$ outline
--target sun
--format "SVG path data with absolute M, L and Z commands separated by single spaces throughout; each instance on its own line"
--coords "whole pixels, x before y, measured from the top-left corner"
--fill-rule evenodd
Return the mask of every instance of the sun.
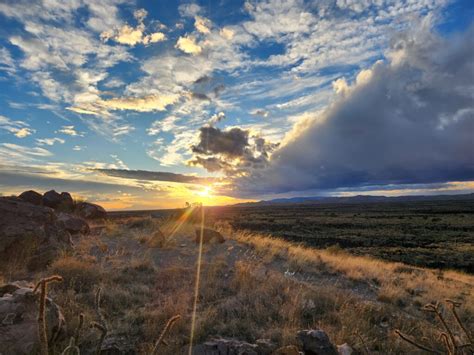
M 207 186 L 202 189 L 202 190 L 197 192 L 197 194 L 198 196 L 207 198 L 212 196 L 213 191 L 211 187 L 209 186 Z

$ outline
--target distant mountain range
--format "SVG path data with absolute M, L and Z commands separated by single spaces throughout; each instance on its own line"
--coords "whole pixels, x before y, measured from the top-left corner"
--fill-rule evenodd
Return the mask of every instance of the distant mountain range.
M 264 200 L 256 202 L 240 203 L 232 206 L 262 206 L 269 205 L 292 204 L 315 204 L 360 203 L 394 202 L 427 201 L 465 200 L 474 200 L 474 193 L 470 194 L 444 195 L 429 195 L 407 196 L 396 196 L 392 197 L 367 195 L 361 195 L 346 197 L 303 197 L 283 198 L 268 200 Z

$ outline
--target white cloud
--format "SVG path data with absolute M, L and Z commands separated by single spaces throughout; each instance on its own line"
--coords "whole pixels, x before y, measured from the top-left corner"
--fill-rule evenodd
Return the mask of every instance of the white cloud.
M 237 179 L 236 183 L 242 191 L 254 193 L 276 193 L 317 189 L 349 188 L 389 184 L 429 184 L 437 182 L 470 180 L 474 176 L 473 163 L 474 157 L 471 153 L 474 112 L 472 108 L 472 82 L 474 54 L 469 41 L 474 34 L 474 26 L 463 34 L 456 34 L 446 39 L 434 35 L 429 17 L 423 20 L 416 32 L 407 32 L 399 35 L 396 50 L 403 48 L 404 57 L 397 57 L 397 64 L 378 61 L 368 70 L 361 71 L 351 86 L 346 83 L 345 95 L 340 95 L 325 109 L 308 117 L 303 117 L 286 137 L 281 146 L 272 156 L 268 169 L 250 171 L 249 178 Z
M 45 145 L 52 146 L 56 143 L 63 144 L 65 143 L 65 140 L 61 138 L 55 137 L 53 138 L 48 138 L 40 139 L 36 139 L 37 144 L 40 145 Z
M 56 133 L 60 133 L 72 136 L 83 136 L 83 133 L 78 132 L 73 125 L 69 125 L 67 126 L 62 126 L 61 129 L 57 130 Z
M 196 43 L 196 39 L 192 36 L 187 36 L 183 37 L 179 37 L 179 38 L 175 46 L 177 48 L 181 50 L 186 53 L 196 55 L 201 53 L 202 51 L 202 47 Z
M 145 33 L 146 29 L 143 21 L 146 17 L 148 13 L 145 9 L 139 9 L 134 12 L 134 16 L 138 23 L 136 27 L 133 27 L 127 24 L 124 25 L 117 30 L 113 29 L 107 29 L 101 33 L 100 38 L 105 42 L 111 39 L 118 43 L 130 46 L 134 46 L 138 44 L 142 44 L 146 45 L 159 42 L 166 40 L 166 35 L 161 32 L 156 32 L 148 34 Z
M 10 143 L 0 143 L 0 161 L 4 164 L 10 164 L 13 160 L 16 164 L 22 162 L 28 162 L 37 160 L 37 158 L 42 158 L 52 156 L 52 153 L 47 150 L 43 148 L 37 147 L 28 147 Z
M 181 16 L 188 17 L 193 17 L 197 15 L 201 12 L 201 7 L 198 5 L 194 3 L 189 3 L 187 4 L 183 4 L 178 7 L 179 13 L 180 11 Z
M 200 16 L 196 16 L 195 19 L 195 24 L 194 24 L 197 31 L 203 34 L 208 34 L 212 31 L 210 30 L 211 26 L 211 21 L 206 18 Z
M 12 120 L 4 116 L 0 115 L 0 129 L 7 131 L 19 138 L 24 138 L 34 133 L 36 131 L 28 126 L 30 125 L 25 122 Z
M 7 48 L 0 47 L 0 72 L 3 71 L 9 74 L 14 74 L 16 71 L 16 66 L 14 61 L 10 53 Z

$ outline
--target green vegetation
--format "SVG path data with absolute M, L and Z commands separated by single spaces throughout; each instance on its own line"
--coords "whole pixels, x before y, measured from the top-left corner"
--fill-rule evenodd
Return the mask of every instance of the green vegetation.
M 460 201 L 446 201 L 398 202 L 355 204 L 283 205 L 248 207 L 219 207 L 207 209 L 207 218 L 221 224 L 230 226 L 235 230 L 245 230 L 262 233 L 318 248 L 326 248 L 338 245 L 347 252 L 356 255 L 367 255 L 391 261 L 398 261 L 413 265 L 441 269 L 457 269 L 474 274 L 474 204 L 472 200 Z

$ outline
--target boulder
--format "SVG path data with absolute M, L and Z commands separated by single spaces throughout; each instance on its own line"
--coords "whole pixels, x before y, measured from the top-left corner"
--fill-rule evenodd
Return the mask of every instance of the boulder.
M 76 209 L 75 210 L 77 214 L 86 219 L 102 219 L 107 217 L 107 213 L 106 213 L 105 209 L 100 206 L 99 205 L 86 202 L 81 202 L 76 205 Z
M 258 351 L 258 347 L 256 344 L 252 344 L 242 341 L 231 339 L 220 338 L 216 338 L 202 344 L 196 345 L 193 349 L 192 355 L 256 355 L 260 354 Z
M 86 220 L 78 216 L 72 215 L 65 213 L 60 213 L 58 216 L 58 223 L 62 224 L 62 225 L 69 233 L 74 234 L 81 234 L 86 235 L 90 233 L 90 229 L 89 225 Z
M 38 327 L 38 323 L 37 319 L 38 315 L 39 293 L 33 293 L 32 285 L 26 285 L 20 282 L 16 282 L 0 287 L 0 341 L 2 354 L 30 354 L 35 353 L 39 350 Z M 46 324 L 49 342 L 57 339 L 65 334 L 65 320 L 60 307 L 49 298 L 46 298 Z
M 17 198 L 8 198 L 4 197 L 0 199 L 0 261 L 7 262 L 10 260 L 24 260 L 30 270 L 45 267 L 53 260 L 60 250 L 71 246 L 70 234 L 58 221 L 54 210 L 48 207 L 34 205 Z
M 108 334 L 104 340 L 100 351 L 100 355 L 136 355 L 137 353 L 133 344 L 125 335 Z
M 66 192 L 61 192 L 60 197 L 61 201 L 59 205 L 60 208 L 65 211 L 72 212 L 74 209 L 74 201 L 70 193 Z
M 225 242 L 225 240 L 221 233 L 212 229 L 207 228 L 203 228 L 203 243 L 206 244 L 214 242 L 223 243 Z M 201 229 L 196 227 L 195 232 L 195 241 L 196 243 L 200 243 L 201 233 Z
M 51 190 L 44 193 L 42 200 L 43 200 L 43 205 L 52 208 L 57 208 L 60 204 L 62 200 L 61 199 L 61 195 L 57 192 L 55 190 Z
M 311 355 L 338 355 L 336 348 L 331 342 L 328 336 L 324 331 L 319 329 L 313 330 L 303 330 L 298 332 L 297 335 L 298 339 L 301 341 L 304 354 Z
M 19 198 L 24 201 L 27 202 L 31 203 L 35 205 L 40 205 L 42 204 L 43 196 L 39 193 L 35 191 L 31 190 L 27 190 L 29 191 L 25 191 L 19 195 Z

